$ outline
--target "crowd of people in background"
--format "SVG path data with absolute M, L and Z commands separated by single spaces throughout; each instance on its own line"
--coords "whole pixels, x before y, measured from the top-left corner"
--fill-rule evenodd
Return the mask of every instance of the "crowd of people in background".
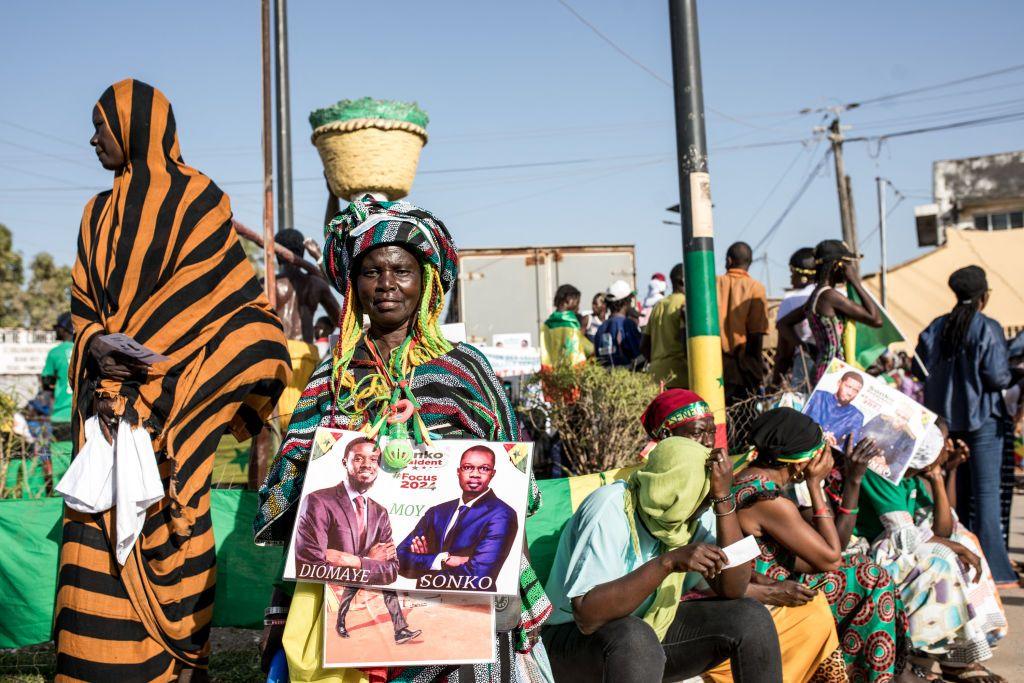
M 798 248 L 789 259 L 791 284 L 776 311 L 777 346 L 769 349 L 772 324 L 766 288 L 749 273 L 755 254 L 743 241 L 729 246 L 716 286 L 726 403 L 761 402 L 739 450 L 727 453 L 708 402 L 689 389 L 684 264 L 653 275 L 641 300 L 628 282 L 616 279 L 581 311 L 585 293 L 568 282 L 559 286 L 540 334 L 541 374 L 593 362 L 616 372 L 647 372 L 659 390 L 634 416 L 650 443 L 627 471 L 580 500 L 561 531 L 544 590 L 525 549 L 519 565 L 522 591 L 514 626 L 494 633 L 499 663 L 475 667 L 469 680 L 537 680 L 528 671 L 573 681 L 653 681 L 699 675 L 714 681 L 951 681 L 997 683 L 1006 680 L 984 666 L 1008 625 L 998 591 L 1020 581 L 1007 550 L 1014 436 L 1024 421 L 1024 334 L 1008 342 L 999 323 L 983 313 L 991 293 L 984 269 L 966 265 L 948 278 L 957 304 L 922 331 L 915 348 L 882 352 L 867 371 L 936 414 L 897 484 L 870 468 L 890 447 L 851 405 L 866 383 L 860 372 L 848 372 L 799 411 L 778 404 L 781 393 L 807 395 L 833 361 L 846 359 L 844 336 L 850 325 L 882 327 L 885 313 L 860 281 L 859 256 L 840 240 Z M 86 423 L 98 424 L 109 442 L 123 421 L 149 429 L 168 494 L 145 512 L 145 526 L 127 564 L 118 561 L 107 539 L 113 512 L 87 514 L 65 508 L 54 630 L 60 674 L 68 680 L 99 680 L 114 664 L 123 680 L 206 680 L 215 567 L 209 503 L 213 449 L 228 426 L 237 436 L 257 435 L 251 467 L 260 496 L 253 538 L 262 545 L 287 543 L 317 427 L 363 429 L 395 411 L 401 386 L 431 437 L 512 441 L 524 438 L 513 405 L 482 352 L 445 339 L 439 323 L 445 297 L 458 276 L 458 252 L 444 222 L 418 206 L 363 197 L 341 210 L 333 197 L 322 251 L 295 229 L 278 232 L 277 243 L 288 254 L 277 276 L 277 309 L 271 307 L 230 226 L 230 203 L 210 180 L 181 160 L 171 107 L 158 89 L 127 79 L 106 90 L 92 112 L 98 159 L 113 175 L 113 190 L 93 197 L 85 209 L 70 313 L 62 313 L 31 412 L 40 441 L 84 445 Z M 265 622 L 264 665 L 280 646 L 292 599 L 323 600 L 302 584 L 277 581 Z M 173 181 L 195 191 L 177 193 L 178 210 L 128 210 L 122 197 L 158 192 Z M 126 334 L 170 361 L 158 374 L 124 356 L 107 336 Z M 452 667 L 428 664 L 405 669 L 402 680 L 451 680 Z M 731 563 L 722 548 L 749 536 L 757 543 L 755 561 Z M 565 476 L 557 433 L 549 441 L 553 477 Z M 531 481 L 527 511 L 541 508 L 540 489 Z M 42 446 L 36 455 L 52 480 L 51 452 Z M 170 578 L 184 572 L 194 579 L 187 590 Z M 163 264 L 164 272 L 139 270 L 138 263 Z M 171 246 L 166 235 L 195 237 Z M 308 252 L 323 270 L 303 261 Z
M 769 304 L 764 286 L 749 274 L 754 255 L 746 243 L 731 244 L 716 282 L 727 406 L 756 398 L 763 413 L 747 435 L 750 457 L 740 457 L 728 488 L 713 463 L 704 488 L 690 502 L 688 541 L 733 537 L 722 516 L 734 512 L 743 533 L 755 535 L 762 554 L 749 577 L 736 578 L 713 563 L 708 571 L 689 557 L 658 560 L 657 542 L 640 531 L 639 555 L 623 564 L 615 538 L 628 545 L 630 527 L 610 513 L 632 497 L 650 495 L 647 474 L 638 474 L 637 489 L 606 486 L 585 501 L 563 534 L 548 594 L 567 606 L 544 632 L 555 671 L 615 673 L 628 680 L 656 680 L 647 669 L 678 675 L 692 673 L 677 651 L 695 631 L 666 636 L 676 625 L 653 614 L 662 575 L 647 569 L 653 562 L 685 575 L 684 586 L 729 600 L 734 582 L 749 581 L 746 594 L 770 606 L 805 607 L 823 592 L 834 618 L 841 664 L 829 671 L 829 657 L 807 658 L 820 649 L 805 643 L 799 666 L 773 610 L 782 659 L 764 666 L 782 668 L 785 680 L 939 680 L 930 668 L 936 660 L 944 680 L 1002 681 L 983 664 L 1008 628 L 998 589 L 1018 586 L 1019 570 L 1008 558 L 1009 502 L 1014 481 L 1013 439 L 1024 421 L 1024 335 L 1008 342 L 999 323 L 983 314 L 990 292 L 984 271 L 975 265 L 959 269 L 948 280 L 957 305 L 923 330 L 915 347 L 883 351 L 866 371 L 939 416 L 926 435 L 932 456 L 916 455 L 896 486 L 868 467 L 868 462 L 886 462 L 886 452 L 915 442 L 892 444 L 879 436 L 879 416 L 838 436 L 823 432 L 816 421 L 838 428 L 865 381 L 858 372 L 847 373 L 835 393 L 818 392 L 803 415 L 786 408 L 770 409 L 785 392 L 808 396 L 833 360 L 847 360 L 844 338 L 848 326 L 882 327 L 884 312 L 861 282 L 858 255 L 838 239 L 796 249 L 789 260 L 791 283 L 775 311 L 776 347 L 769 348 Z M 648 373 L 664 391 L 643 416 L 689 385 L 683 264 L 676 264 L 667 278 L 655 272 L 641 301 L 623 280 L 594 296 L 591 311 L 561 307 L 578 318 L 579 341 L 589 340 L 599 365 Z M 665 436 L 690 436 L 693 422 L 679 418 L 654 434 L 641 473 L 651 469 L 652 482 L 671 475 L 685 491 L 695 474 L 683 474 L 685 445 Z M 732 642 L 758 648 L 758 640 L 705 617 L 704 624 Z M 611 589 L 629 596 L 610 611 L 600 598 Z M 576 343 L 572 363 L 583 363 L 591 347 Z M 675 613 L 678 622 L 691 608 L 685 597 Z M 806 508 L 793 501 L 793 487 L 801 489 Z M 643 530 L 661 529 L 657 522 L 644 519 Z M 697 649 L 688 649 L 695 661 L 703 661 Z M 548 346 L 545 365 L 556 363 Z M 714 464 L 717 451 L 703 451 Z M 908 419 L 901 413 L 885 419 Z

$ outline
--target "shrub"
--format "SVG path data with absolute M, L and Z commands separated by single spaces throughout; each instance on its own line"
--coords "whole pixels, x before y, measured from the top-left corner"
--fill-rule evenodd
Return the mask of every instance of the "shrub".
M 635 463 L 638 456 L 648 439 L 639 422 L 639 416 L 658 392 L 658 388 L 648 374 L 632 372 L 623 368 L 605 368 L 592 361 L 575 367 L 563 366 L 547 371 L 537 378 L 543 386 L 549 405 L 549 417 L 551 428 L 559 433 L 563 444 L 565 468 L 572 475 L 595 473 Z

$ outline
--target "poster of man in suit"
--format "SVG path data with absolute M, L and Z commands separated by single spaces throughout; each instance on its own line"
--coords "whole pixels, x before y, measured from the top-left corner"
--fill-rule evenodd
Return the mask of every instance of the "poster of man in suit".
M 518 526 L 515 511 L 498 497 L 490 486 L 495 474 L 496 453 L 487 446 L 471 446 L 461 456 L 457 473 L 461 494 L 458 498 L 431 507 L 397 548 L 399 571 L 403 576 L 417 579 L 419 588 L 433 588 L 435 584 L 442 586 L 457 585 L 474 585 L 485 591 L 493 591 L 500 570 L 508 556 L 517 535 Z
M 838 359 L 833 359 L 820 379 L 803 411 L 820 425 L 829 444 L 840 451 L 844 450 L 848 439 L 854 445 L 863 439 L 871 439 L 882 452 L 868 464 L 868 468 L 893 484 L 900 483 L 915 450 L 922 442 L 927 427 L 935 422 L 936 415 L 882 380 L 856 369 Z
M 389 468 L 381 459 L 380 445 L 357 432 L 320 428 L 315 435 L 284 579 L 405 591 L 515 596 L 518 592 L 519 549 L 523 542 L 533 444 L 471 440 L 442 440 L 414 446 L 412 462 L 401 468 Z M 345 631 L 345 596 L 350 601 L 355 592 L 342 594 L 338 633 Z M 396 640 L 404 626 L 401 611 L 395 609 Z
M 365 438 L 355 438 L 345 446 L 341 461 L 345 475 L 337 485 L 313 492 L 302 500 L 295 533 L 295 558 L 299 579 L 320 576 L 344 577 L 361 584 L 386 584 L 394 580 L 397 570 L 396 554 L 389 517 L 384 507 L 368 496 L 378 476 L 381 453 L 375 442 Z M 383 600 L 393 624 L 395 643 L 402 644 L 416 638 L 422 631 L 409 629 L 395 591 L 383 591 Z M 339 637 L 348 638 L 346 615 L 359 588 L 349 585 L 340 593 L 335 628 Z

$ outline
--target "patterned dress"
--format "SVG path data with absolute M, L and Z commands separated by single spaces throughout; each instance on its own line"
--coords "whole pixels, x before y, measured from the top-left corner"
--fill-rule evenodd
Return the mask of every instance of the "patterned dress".
M 891 574 L 899 589 L 908 614 L 910 635 L 914 649 L 962 664 L 984 661 L 993 656 L 990 645 L 1006 635 L 1007 621 L 990 569 L 977 539 L 955 519 L 950 539 L 965 546 L 981 558 L 982 576 L 975 583 L 963 569 L 955 553 L 945 545 L 935 542 L 932 530 L 933 502 L 928 489 L 920 477 L 906 477 L 895 486 L 868 470 L 862 483 L 861 514 L 867 520 L 879 520 L 869 524 L 858 522 L 857 532 L 871 540 L 871 556 Z
M 416 368 L 409 385 L 420 404 L 420 414 L 433 438 L 507 440 L 519 438 L 519 425 L 509 400 L 486 358 L 475 347 L 460 343 L 451 351 Z M 330 384 L 333 359 L 327 358 L 315 371 L 294 412 L 287 436 L 260 492 L 260 508 L 254 526 L 256 542 L 262 544 L 285 544 L 290 536 L 315 431 L 319 426 L 357 430 L 376 416 L 371 414 L 365 420 L 351 420 L 345 413 L 333 411 Z M 521 616 L 519 628 L 511 632 L 498 634 L 496 646 L 498 664 L 413 667 L 389 671 L 388 681 L 462 683 L 478 681 L 513 682 L 543 680 L 533 668 L 539 660 L 543 668 L 548 667 L 542 645 L 532 646 L 528 634 L 539 628 L 547 618 L 552 608 L 529 562 L 522 557 L 520 580 Z M 376 370 L 365 345 L 360 342 L 350 366 L 358 382 Z M 540 506 L 540 491 L 532 478 L 527 513 L 532 515 Z M 515 656 L 532 651 L 532 656 Z
M 853 683 L 871 682 L 886 683 L 902 672 L 907 651 L 907 625 L 900 596 L 885 569 L 861 556 L 845 557 L 843 565 L 834 571 L 811 574 L 799 574 L 794 571 L 795 555 L 769 536 L 757 537 L 761 553 L 755 564 L 755 571 L 775 580 L 791 580 L 819 589 L 825 593 L 837 624 L 843 656 Z M 739 509 L 746 509 L 762 501 L 780 497 L 784 493 L 775 483 L 756 475 L 735 482 L 733 489 Z
M 816 352 L 814 382 L 821 378 L 830 362 L 834 359 L 844 360 L 843 343 L 844 319 L 835 315 L 827 316 L 816 313 L 819 298 L 826 288 L 820 288 L 812 296 L 806 314 L 806 318 L 814 340 Z

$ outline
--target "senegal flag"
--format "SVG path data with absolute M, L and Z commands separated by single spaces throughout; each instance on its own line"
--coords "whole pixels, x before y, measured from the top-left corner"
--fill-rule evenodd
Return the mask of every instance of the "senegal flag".
M 882 326 L 878 328 L 873 328 L 869 326 L 848 321 L 845 326 L 843 337 L 844 356 L 847 363 L 861 369 L 867 369 L 888 349 L 889 344 L 905 341 L 905 337 L 888 315 L 887 311 L 867 292 L 880 310 L 882 319 Z M 861 299 L 851 285 L 847 284 L 847 297 L 857 303 L 862 303 Z
M 575 511 L 587 496 L 600 487 L 617 480 L 628 478 L 635 468 L 627 467 L 600 473 L 538 481 L 543 503 L 539 511 L 527 519 L 526 532 L 530 553 L 530 561 L 542 584 L 546 583 L 553 561 L 562 530 Z

